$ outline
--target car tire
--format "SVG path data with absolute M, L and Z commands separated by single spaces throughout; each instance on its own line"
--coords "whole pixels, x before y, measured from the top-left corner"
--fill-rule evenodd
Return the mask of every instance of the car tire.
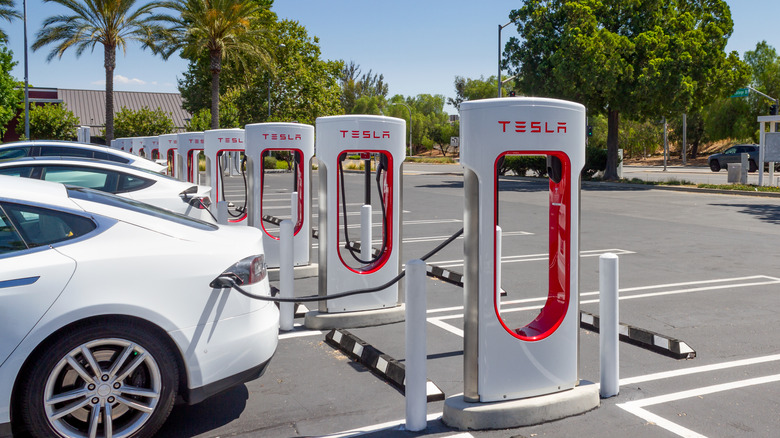
M 150 437 L 162 426 L 172 409 L 176 396 L 179 373 L 175 358 L 164 340 L 139 324 L 118 321 L 81 326 L 64 333 L 56 342 L 46 346 L 32 361 L 21 392 L 22 419 L 27 430 L 35 437 L 87 437 L 91 435 L 91 428 L 95 428 L 96 436 L 133 437 Z
M 719 172 L 721 168 L 721 167 L 718 161 L 716 160 L 711 160 L 709 164 L 710 169 L 714 172 Z
M 749 160 L 749 172 L 756 172 L 758 169 L 758 167 L 755 161 L 753 160 Z

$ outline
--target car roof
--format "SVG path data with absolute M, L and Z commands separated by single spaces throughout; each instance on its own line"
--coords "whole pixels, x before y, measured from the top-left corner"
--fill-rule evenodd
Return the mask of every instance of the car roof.
M 25 157 L 4 161 L 0 161 L 0 168 L 5 167 L 13 167 L 17 165 L 28 165 L 32 164 L 39 165 L 56 164 L 81 165 L 90 167 L 113 168 L 120 168 L 125 170 L 143 174 L 154 174 L 161 176 L 160 174 L 137 167 L 132 165 L 113 161 L 81 157 L 55 156 L 37 156 L 33 157 Z
M 165 167 L 154 162 L 122 150 L 116 149 L 103 145 L 82 143 L 70 141 L 56 140 L 31 140 L 29 141 L 20 141 L 0 144 L 0 149 L 16 147 L 49 146 L 64 146 L 79 149 L 84 149 L 103 152 L 129 160 L 135 166 L 150 169 L 158 172 L 163 170 Z
M 34 202 L 73 209 L 77 208 L 73 202 L 69 199 L 65 186 L 62 184 L 32 179 L 0 175 L 0 200 Z

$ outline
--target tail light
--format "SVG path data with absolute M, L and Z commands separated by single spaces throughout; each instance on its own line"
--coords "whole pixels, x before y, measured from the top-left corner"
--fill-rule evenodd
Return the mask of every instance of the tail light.
M 223 279 L 228 278 L 240 286 L 254 284 L 261 281 L 266 278 L 267 272 L 267 266 L 264 259 L 264 254 L 247 257 L 236 263 L 227 269 L 214 280 L 210 283 L 210 287 L 215 288 L 221 288 L 229 286 L 229 283 L 224 282 Z

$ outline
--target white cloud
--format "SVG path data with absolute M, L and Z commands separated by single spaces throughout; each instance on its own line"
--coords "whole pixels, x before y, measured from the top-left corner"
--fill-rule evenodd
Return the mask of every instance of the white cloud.
M 114 75 L 114 84 L 135 85 L 147 85 L 147 82 L 137 78 L 128 78 L 124 76 L 120 75 Z M 105 86 L 105 80 L 101 80 L 99 81 L 94 81 L 90 83 L 93 85 L 100 85 Z M 156 82 L 151 83 L 156 85 Z

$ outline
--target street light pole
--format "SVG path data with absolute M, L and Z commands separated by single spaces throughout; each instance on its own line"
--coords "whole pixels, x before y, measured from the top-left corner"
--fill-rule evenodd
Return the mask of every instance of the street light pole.
M 409 113 L 409 154 L 413 156 L 412 135 L 412 114 L 411 109 L 407 104 L 398 102 L 391 102 L 388 104 L 393 105 L 402 105 L 406 107 Z
M 502 97 L 502 90 L 501 69 L 501 57 L 502 53 L 501 40 L 501 35 L 502 29 L 508 26 L 514 22 L 512 20 L 504 25 L 498 25 L 498 72 L 497 76 L 498 96 L 499 98 Z
M 30 135 L 29 128 L 30 130 L 29 115 L 29 91 L 28 68 L 28 52 L 27 29 L 27 4 L 26 0 L 23 0 L 23 12 L 24 42 L 24 70 L 25 92 L 25 139 L 30 141 Z

